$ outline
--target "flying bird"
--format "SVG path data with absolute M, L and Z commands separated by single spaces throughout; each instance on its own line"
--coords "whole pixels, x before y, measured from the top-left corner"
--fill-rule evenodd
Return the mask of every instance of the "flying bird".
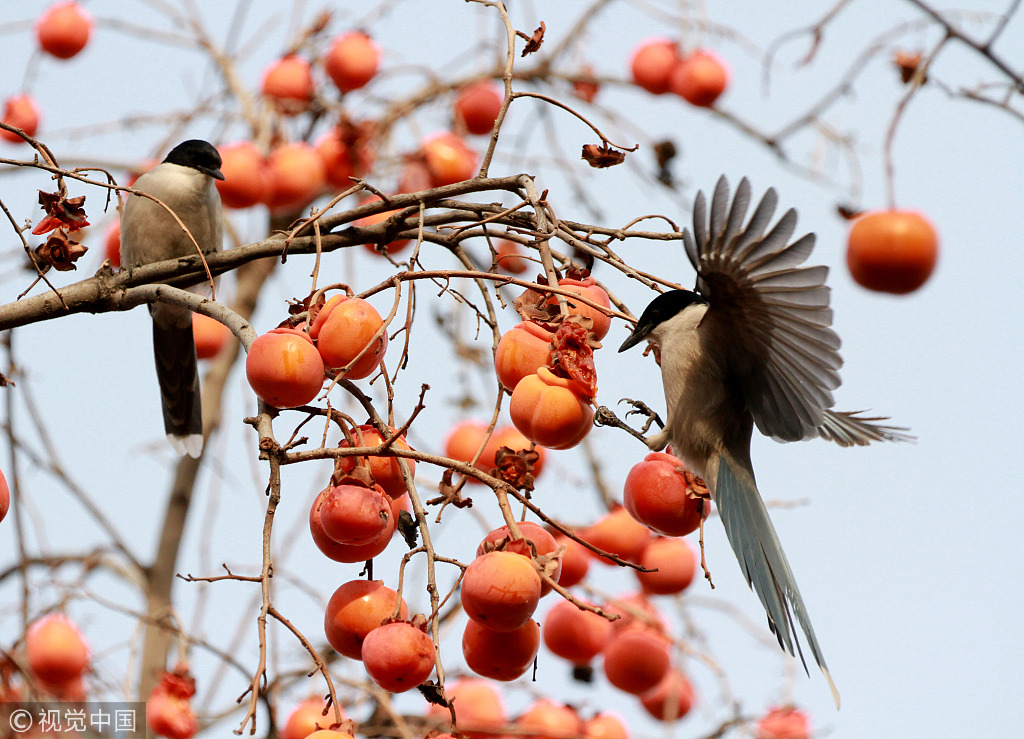
M 838 708 L 839 695 L 826 664 L 797 584 L 755 482 L 749 451 L 753 428 L 776 440 L 786 442 L 819 437 L 846 446 L 910 439 L 902 429 L 882 424 L 886 419 L 833 410 L 833 392 L 840 384 L 840 339 L 833 330 L 825 266 L 801 266 L 813 249 L 815 234 L 807 234 L 789 243 L 797 222 L 796 210 L 789 209 L 769 231 L 778 196 L 769 188 L 744 226 L 752 191 L 748 179 L 741 180 L 730 208 L 728 184 L 724 176 L 717 183 L 709 209 L 703 193 L 697 193 L 693 213 L 693 232 L 683 231 L 684 250 L 697 273 L 696 291 L 672 290 L 659 295 L 647 306 L 620 352 L 647 339 L 660 363 L 668 415 L 663 430 L 648 440 L 648 447 L 659 451 L 671 443 L 673 452 L 693 473 L 703 478 L 719 511 L 729 542 L 747 579 L 767 612 L 769 625 L 783 649 L 794 655 L 794 642 L 807 669 L 793 619 L 802 628 L 815 661 L 827 679 Z
M 159 199 L 166 207 L 143 196 L 130 195 L 124 206 L 121 221 L 121 252 L 123 265 L 131 267 L 197 254 L 197 247 L 204 255 L 219 251 L 222 243 L 222 205 L 214 180 L 225 179 L 220 170 L 221 158 L 214 146 L 203 140 L 188 140 L 174 147 L 160 164 L 139 177 L 133 188 Z M 165 429 L 169 441 L 179 454 L 199 457 L 203 445 L 199 379 L 192 325 L 192 312 L 185 308 L 163 302 L 153 302 L 149 307 L 153 324 L 153 344 Z M 171 210 L 189 231 L 188 235 L 167 209 Z

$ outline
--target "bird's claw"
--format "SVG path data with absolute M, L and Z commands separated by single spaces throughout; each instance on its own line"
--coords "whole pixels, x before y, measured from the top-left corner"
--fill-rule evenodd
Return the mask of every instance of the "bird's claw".
M 642 401 L 626 398 L 619 400 L 620 404 L 624 402 L 628 403 L 634 408 L 626 413 L 627 418 L 631 415 L 637 414 L 646 416 L 647 420 L 640 433 L 646 433 L 649 429 L 652 422 L 656 422 L 660 428 L 666 427 L 659 415 Z
M 609 426 L 623 429 L 636 438 L 647 445 L 647 440 L 642 433 L 634 429 L 616 416 L 610 409 L 605 406 L 598 406 L 595 412 L 594 420 L 594 424 L 598 426 Z M 647 425 L 643 428 L 646 432 Z

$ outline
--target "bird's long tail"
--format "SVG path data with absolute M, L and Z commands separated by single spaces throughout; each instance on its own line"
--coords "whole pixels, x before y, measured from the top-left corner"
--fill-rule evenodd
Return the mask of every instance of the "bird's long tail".
M 202 449 L 202 424 L 200 387 L 195 346 L 191 321 L 184 323 L 154 319 L 153 326 L 153 342 L 158 382 L 160 387 L 164 424 L 168 439 L 178 453 L 198 458 Z
M 720 454 L 714 497 L 730 543 L 746 577 L 767 612 L 770 627 L 783 648 L 794 655 L 794 644 L 806 671 L 807 667 L 794 627 L 793 616 L 799 623 L 808 641 L 812 655 L 828 682 L 837 708 L 840 702 L 839 694 L 828 670 L 796 582 L 767 511 L 755 484 L 753 473 L 749 466 L 728 454 Z

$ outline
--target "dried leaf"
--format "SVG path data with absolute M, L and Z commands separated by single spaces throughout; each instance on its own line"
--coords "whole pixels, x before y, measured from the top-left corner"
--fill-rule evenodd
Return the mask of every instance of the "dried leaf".
M 901 79 L 904 84 L 908 84 L 912 81 L 920 66 L 923 58 L 921 53 L 912 53 L 900 51 L 894 55 L 893 62 L 900 74 Z M 921 84 L 924 84 L 927 80 L 927 75 L 922 75 Z
M 39 259 L 49 266 L 59 271 L 69 271 L 77 269 L 74 263 L 89 250 L 84 245 L 71 239 L 63 229 L 59 228 L 52 232 L 45 243 L 36 248 L 35 253 Z
M 617 165 L 623 162 L 625 158 L 625 152 L 620 151 L 606 145 L 587 144 L 582 147 L 582 158 L 586 160 L 592 167 L 599 168 L 605 168 Z
M 504 446 L 499 448 L 495 455 L 496 466 L 495 470 L 496 476 L 516 488 L 522 490 L 530 491 L 534 490 L 534 483 L 533 468 L 539 458 L 539 453 L 534 450 L 522 450 L 516 451 Z
M 528 40 L 521 54 L 521 58 L 529 54 L 538 51 L 543 43 L 546 26 L 542 20 L 539 26 L 534 32 L 532 36 L 528 37 L 523 32 L 517 32 L 520 36 Z
M 447 708 L 450 708 L 452 704 L 445 698 L 442 687 L 431 681 L 429 681 L 417 686 L 417 688 L 428 702 L 437 705 Z
M 413 517 L 408 511 L 402 510 L 399 514 L 397 522 L 397 528 L 408 546 L 411 550 L 416 547 L 419 533 L 419 529 Z
M 80 196 L 73 198 L 63 198 L 60 193 L 48 193 L 39 189 L 38 202 L 43 208 L 47 215 L 40 221 L 32 231 L 33 235 L 40 235 L 58 228 L 63 228 L 70 232 L 78 231 L 90 225 L 86 218 L 84 207 L 85 196 Z

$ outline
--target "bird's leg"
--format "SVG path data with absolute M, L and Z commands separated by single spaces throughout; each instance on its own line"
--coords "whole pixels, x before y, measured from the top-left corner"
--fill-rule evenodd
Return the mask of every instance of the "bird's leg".
M 707 515 L 707 508 L 703 500 L 700 502 L 701 508 L 701 519 L 699 525 L 699 545 L 701 557 L 700 564 L 706 578 L 711 588 L 715 588 L 710 571 L 706 563 L 704 539 L 704 525 Z
M 701 568 L 712 589 L 715 587 L 708 567 L 706 562 L 704 540 L 704 524 L 709 513 L 710 493 L 703 479 L 680 466 L 676 468 L 683 476 L 687 487 L 686 492 L 689 497 L 697 499 L 700 512 L 699 535 L 699 543 L 701 555 Z

